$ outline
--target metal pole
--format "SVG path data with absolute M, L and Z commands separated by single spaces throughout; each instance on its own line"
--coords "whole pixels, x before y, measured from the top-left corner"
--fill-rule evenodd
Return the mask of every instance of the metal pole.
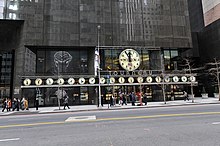
M 191 80 L 191 91 L 192 99 L 192 103 L 194 103 L 194 97 L 193 88 L 193 84 Z M 189 72 L 190 70 L 190 74 L 192 77 L 191 67 L 190 66 L 190 62 L 188 62 Z
M 100 78 L 101 78 L 100 71 L 100 57 L 99 42 L 99 35 L 101 26 L 99 24 L 97 27 L 97 38 L 98 36 L 97 41 L 98 56 L 98 70 L 97 68 L 98 74 L 98 81 L 99 79 L 98 84 L 98 96 L 99 102 L 98 107 L 102 107 L 101 100 L 101 91 Z
M 57 80 L 59 77 L 59 63 L 57 66 Z M 60 106 L 60 97 L 57 96 L 58 101 L 59 111 L 61 109 Z M 60 87 L 58 85 L 58 90 L 56 91 L 59 91 Z M 59 93 L 58 92 L 58 94 L 59 94 Z
M 162 90 L 163 94 L 164 104 L 166 104 L 166 99 L 165 90 L 164 77 L 164 58 L 162 52 L 161 55 L 161 66 L 163 81 L 162 86 Z

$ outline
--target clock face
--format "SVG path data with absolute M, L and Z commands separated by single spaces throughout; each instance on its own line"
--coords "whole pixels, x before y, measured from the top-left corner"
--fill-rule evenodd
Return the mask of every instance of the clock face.
M 187 77 L 186 76 L 182 76 L 181 78 L 182 82 L 186 82 L 187 81 Z
M 47 86 L 48 85 L 52 85 L 53 83 L 53 79 L 52 78 L 48 78 L 46 81 Z
M 101 77 L 103 78 L 100 78 L 100 83 L 103 84 L 105 83 L 105 78 Z
M 43 81 L 41 80 L 43 79 L 37 78 L 35 81 L 36 86 L 37 85 L 41 85 Z
M 124 77 L 121 77 L 118 79 L 119 83 L 124 83 L 125 81 Z
M 179 80 L 180 79 L 176 76 L 174 76 L 173 79 L 174 82 L 178 82 Z
M 64 79 L 63 78 L 59 78 L 57 81 L 57 82 L 59 85 L 63 85 L 64 83 Z
M 27 80 L 26 78 L 23 82 L 25 86 L 29 86 L 31 84 L 31 80 L 27 78 Z
M 146 79 L 147 82 L 150 83 L 152 82 L 152 77 L 148 76 Z
M 128 80 L 129 83 L 133 83 L 134 82 L 134 78 L 133 77 L 129 77 Z
M 137 79 L 138 83 L 143 83 L 143 79 L 144 81 L 143 77 L 138 77 Z
M 115 83 L 115 78 L 111 77 L 110 80 L 111 85 L 112 84 Z
M 79 78 L 79 84 L 84 84 L 85 83 L 85 79 L 83 78 Z
M 196 80 L 197 79 L 193 76 L 189 76 L 191 77 L 189 78 L 191 82 L 195 82 Z
M 132 49 L 126 49 L 122 51 L 119 56 L 119 62 L 122 68 L 128 71 L 133 71 L 137 69 L 140 65 L 140 56 L 138 52 Z
M 95 79 L 96 78 L 93 77 L 89 78 L 89 82 L 90 84 L 94 84 L 95 83 Z
M 161 77 L 158 76 L 155 78 L 156 82 L 159 82 L 157 83 L 161 82 Z
M 169 76 L 165 76 L 164 79 L 164 81 L 168 83 L 169 81 L 170 83 L 170 77 Z
M 73 85 L 75 83 L 75 79 L 73 78 L 69 78 L 68 80 L 68 84 Z

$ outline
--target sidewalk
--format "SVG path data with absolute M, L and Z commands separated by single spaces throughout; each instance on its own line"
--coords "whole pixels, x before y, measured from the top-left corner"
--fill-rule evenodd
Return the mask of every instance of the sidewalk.
M 15 115 L 21 114 L 19 115 L 32 114 L 53 113 L 70 112 L 88 111 L 103 110 L 109 110 L 128 109 L 147 108 L 161 107 L 180 106 L 194 105 L 209 104 L 220 104 L 220 102 L 218 98 L 211 97 L 207 98 L 196 97 L 194 100 L 194 103 L 192 103 L 192 100 L 188 101 L 179 100 L 171 101 L 167 101 L 166 104 L 163 102 L 148 102 L 148 104 L 147 105 L 139 106 L 131 106 L 131 103 L 127 103 L 129 104 L 127 105 L 122 106 L 117 104 L 116 106 L 110 107 L 110 105 L 106 104 L 102 107 L 100 108 L 95 105 L 82 105 L 70 106 L 70 109 L 63 110 L 63 106 L 60 107 L 60 109 L 59 111 L 59 107 L 39 107 L 38 111 L 37 112 L 35 108 L 29 108 L 29 110 L 25 111 L 18 111 L 4 112 L 0 112 L 0 116 L 12 115 L 17 114 Z

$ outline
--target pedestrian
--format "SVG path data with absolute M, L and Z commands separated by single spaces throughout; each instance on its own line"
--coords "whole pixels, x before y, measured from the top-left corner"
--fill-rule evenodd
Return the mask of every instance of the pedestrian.
M 145 104 L 146 106 L 147 104 L 147 93 L 144 93 L 143 97 L 143 101 Z
M 183 91 L 184 97 L 184 101 L 188 100 L 189 102 L 189 98 L 188 95 L 186 91 Z
M 26 110 L 30 109 L 28 107 L 28 100 L 24 98 L 24 106 L 25 110 Z
M 18 98 L 16 98 L 16 105 L 17 111 L 19 111 L 19 107 L 20 103 Z
M 14 111 L 17 107 L 17 102 L 15 97 L 12 102 L 12 111 Z
M 126 95 L 124 94 L 122 94 L 122 105 L 125 105 L 123 104 L 127 105 L 126 100 Z
M 121 93 L 119 93 L 119 105 L 124 105 L 122 104 L 123 102 L 123 94 Z
M 24 96 L 21 101 L 21 109 L 24 110 L 28 110 L 28 102 L 25 98 Z
M 137 99 L 139 102 L 138 106 L 142 106 L 143 105 L 142 102 L 142 97 L 143 99 L 142 94 L 141 92 L 137 92 L 137 95 L 135 95 L 139 98 Z
M 24 107 L 24 99 L 25 101 L 24 96 L 21 100 L 20 98 L 20 106 L 21 110 L 22 110 L 26 109 Z
M 115 99 L 113 93 L 111 96 L 110 102 L 111 102 L 110 106 L 115 106 Z
M 3 113 L 6 108 L 7 110 L 7 99 L 3 99 L 2 106 L 2 111 Z
M 135 106 L 136 96 L 134 92 L 133 91 L 131 95 L 132 99 L 132 106 Z
M 7 111 L 11 111 L 12 103 L 10 98 L 8 98 L 7 101 Z
M 39 96 L 37 94 L 35 101 L 36 110 L 38 110 L 39 104 Z
M 69 98 L 67 94 L 64 98 L 64 111 L 67 106 L 68 108 L 69 110 L 70 108 L 68 104 L 68 98 Z

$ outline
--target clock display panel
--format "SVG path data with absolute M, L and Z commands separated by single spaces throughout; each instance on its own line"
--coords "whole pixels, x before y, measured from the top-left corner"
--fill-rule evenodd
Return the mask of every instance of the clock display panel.
M 119 63 L 123 69 L 127 70 L 128 71 L 133 71 L 137 69 L 140 65 L 140 56 L 138 52 L 133 49 L 126 49 L 122 51 L 119 56 Z

